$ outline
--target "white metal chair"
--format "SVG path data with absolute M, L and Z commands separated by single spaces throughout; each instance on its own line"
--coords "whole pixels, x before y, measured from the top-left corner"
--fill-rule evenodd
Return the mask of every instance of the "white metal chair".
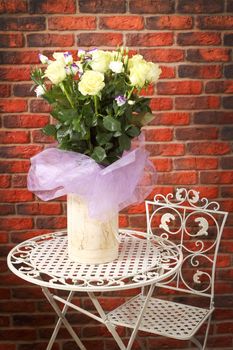
M 167 239 L 175 241 L 183 251 L 183 262 L 180 269 L 175 276 L 164 282 L 156 285 L 156 287 L 169 289 L 174 291 L 175 295 L 180 294 L 183 300 L 189 294 L 193 295 L 191 299 L 193 305 L 183 303 L 166 300 L 162 297 L 151 297 L 140 325 L 139 330 L 182 340 L 190 340 L 200 349 L 205 349 L 207 341 L 211 318 L 214 308 L 214 286 L 217 255 L 221 237 L 228 213 L 219 210 L 219 204 L 215 202 L 210 202 L 205 198 L 200 199 L 198 191 L 182 189 L 177 189 L 175 196 L 172 194 L 155 196 L 153 201 L 146 201 L 147 228 L 148 240 L 153 234 L 162 242 Z M 116 325 L 133 328 L 140 313 L 145 297 L 143 292 L 138 295 L 108 314 L 108 318 Z M 204 323 L 206 324 L 206 331 L 202 345 L 194 336 Z M 202 307 L 202 301 L 200 304 L 200 296 L 207 301 L 207 307 Z

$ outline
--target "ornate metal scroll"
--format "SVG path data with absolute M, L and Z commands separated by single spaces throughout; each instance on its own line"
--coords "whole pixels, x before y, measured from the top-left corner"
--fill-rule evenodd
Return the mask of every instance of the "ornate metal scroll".
M 228 213 L 219 211 L 219 204 L 216 202 L 210 202 L 205 198 L 200 198 L 198 191 L 181 188 L 176 191 L 175 195 L 169 194 L 165 196 L 161 195 L 155 195 L 154 201 L 147 201 L 147 212 L 148 234 L 165 239 L 170 239 L 175 241 L 179 245 L 183 252 L 184 258 L 179 271 L 176 276 L 165 282 L 167 285 L 172 284 L 175 288 L 207 294 L 211 294 L 213 290 L 214 276 L 218 248 L 223 228 Z

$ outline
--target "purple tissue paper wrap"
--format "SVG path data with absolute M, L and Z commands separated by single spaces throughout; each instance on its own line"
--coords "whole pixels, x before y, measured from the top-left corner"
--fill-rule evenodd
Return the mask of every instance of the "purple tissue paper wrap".
M 148 159 L 149 153 L 143 147 L 139 147 L 126 153 L 117 161 L 106 167 L 102 167 L 91 158 L 85 155 L 70 151 L 65 151 L 54 148 L 50 148 L 46 149 L 37 155 L 31 158 L 31 166 L 28 175 L 28 189 L 34 193 L 42 200 L 47 201 L 70 193 L 74 193 L 86 200 L 90 216 L 96 219 L 102 220 L 106 220 L 112 212 L 121 210 L 127 206 L 134 203 L 141 202 L 150 194 L 156 182 L 156 172 L 152 164 Z

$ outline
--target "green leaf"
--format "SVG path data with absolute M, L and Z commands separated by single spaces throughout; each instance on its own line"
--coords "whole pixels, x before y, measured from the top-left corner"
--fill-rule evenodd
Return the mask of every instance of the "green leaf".
M 47 125 L 42 129 L 44 134 L 48 136 L 55 136 L 57 132 L 56 127 L 57 126 L 49 124 Z
M 140 131 L 138 127 L 134 126 L 129 126 L 131 127 L 127 128 L 127 132 L 126 130 L 127 135 L 132 136 L 130 137 L 135 137 L 139 135 L 140 133 Z
M 124 134 L 120 136 L 119 139 L 119 144 L 120 148 L 122 151 L 127 150 L 129 150 L 131 145 L 131 138 L 125 134 Z
M 70 134 L 70 129 L 66 127 L 62 128 L 57 131 L 57 138 L 58 142 L 61 142 L 64 138 Z
M 152 114 L 148 112 L 142 112 L 144 113 L 140 113 L 132 116 L 132 123 L 135 124 L 135 125 L 141 127 L 139 126 L 144 126 L 148 124 L 148 123 L 154 119 L 154 118 L 153 114 Z
M 106 157 L 106 153 L 104 149 L 105 148 L 103 148 L 99 146 L 97 146 L 96 148 L 95 146 L 93 153 L 92 151 L 91 157 L 98 163 L 103 161 Z
M 117 120 L 110 116 L 108 116 L 103 119 L 103 124 L 106 129 L 110 131 L 120 131 L 121 129 L 121 123 Z
M 96 139 L 99 145 L 103 145 L 107 143 L 112 137 L 112 133 L 98 133 L 96 137 Z
M 114 137 L 118 137 L 122 135 L 122 132 L 120 131 L 116 131 L 113 135 Z

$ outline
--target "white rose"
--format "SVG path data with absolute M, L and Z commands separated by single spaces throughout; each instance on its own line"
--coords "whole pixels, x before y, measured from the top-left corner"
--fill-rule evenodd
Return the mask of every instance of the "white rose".
M 128 67 L 131 68 L 135 65 L 136 65 L 141 62 L 143 61 L 145 62 L 142 55 L 137 54 L 135 55 L 130 58 L 129 57 L 128 63 Z
M 157 64 L 151 63 L 153 62 L 148 62 L 147 65 L 147 70 L 146 79 L 149 83 L 153 83 L 157 82 L 162 71 Z
M 36 92 L 36 96 L 39 97 L 43 95 L 44 95 L 44 94 L 46 91 L 44 86 L 40 85 L 39 86 L 38 85 L 34 91 Z
M 79 90 L 82 94 L 83 95 L 96 95 L 102 90 L 105 85 L 104 80 L 104 74 L 94 71 L 86 71 L 82 76 L 78 85 Z
M 115 73 L 121 73 L 123 70 L 123 63 L 119 61 L 111 61 L 109 65 L 109 68 Z
M 146 77 L 148 69 L 147 65 L 145 61 L 140 61 L 136 66 L 136 64 L 131 68 L 130 69 L 130 73 L 129 78 L 131 82 L 132 85 L 138 87 L 136 88 L 141 88 L 145 85 L 146 81 Z
M 65 66 L 65 60 L 64 53 L 62 52 L 55 52 L 54 54 L 53 52 L 53 58 L 57 61 L 61 61 Z
M 55 61 L 50 64 L 45 71 L 44 76 L 48 78 L 53 84 L 58 84 L 63 81 L 66 77 L 66 74 L 65 67 L 62 61 L 58 60 L 59 61 Z
M 93 70 L 98 72 L 105 73 L 109 68 L 110 61 L 112 60 L 112 55 L 110 52 L 101 50 L 95 50 L 92 54 L 92 59 L 90 63 L 91 66 Z

